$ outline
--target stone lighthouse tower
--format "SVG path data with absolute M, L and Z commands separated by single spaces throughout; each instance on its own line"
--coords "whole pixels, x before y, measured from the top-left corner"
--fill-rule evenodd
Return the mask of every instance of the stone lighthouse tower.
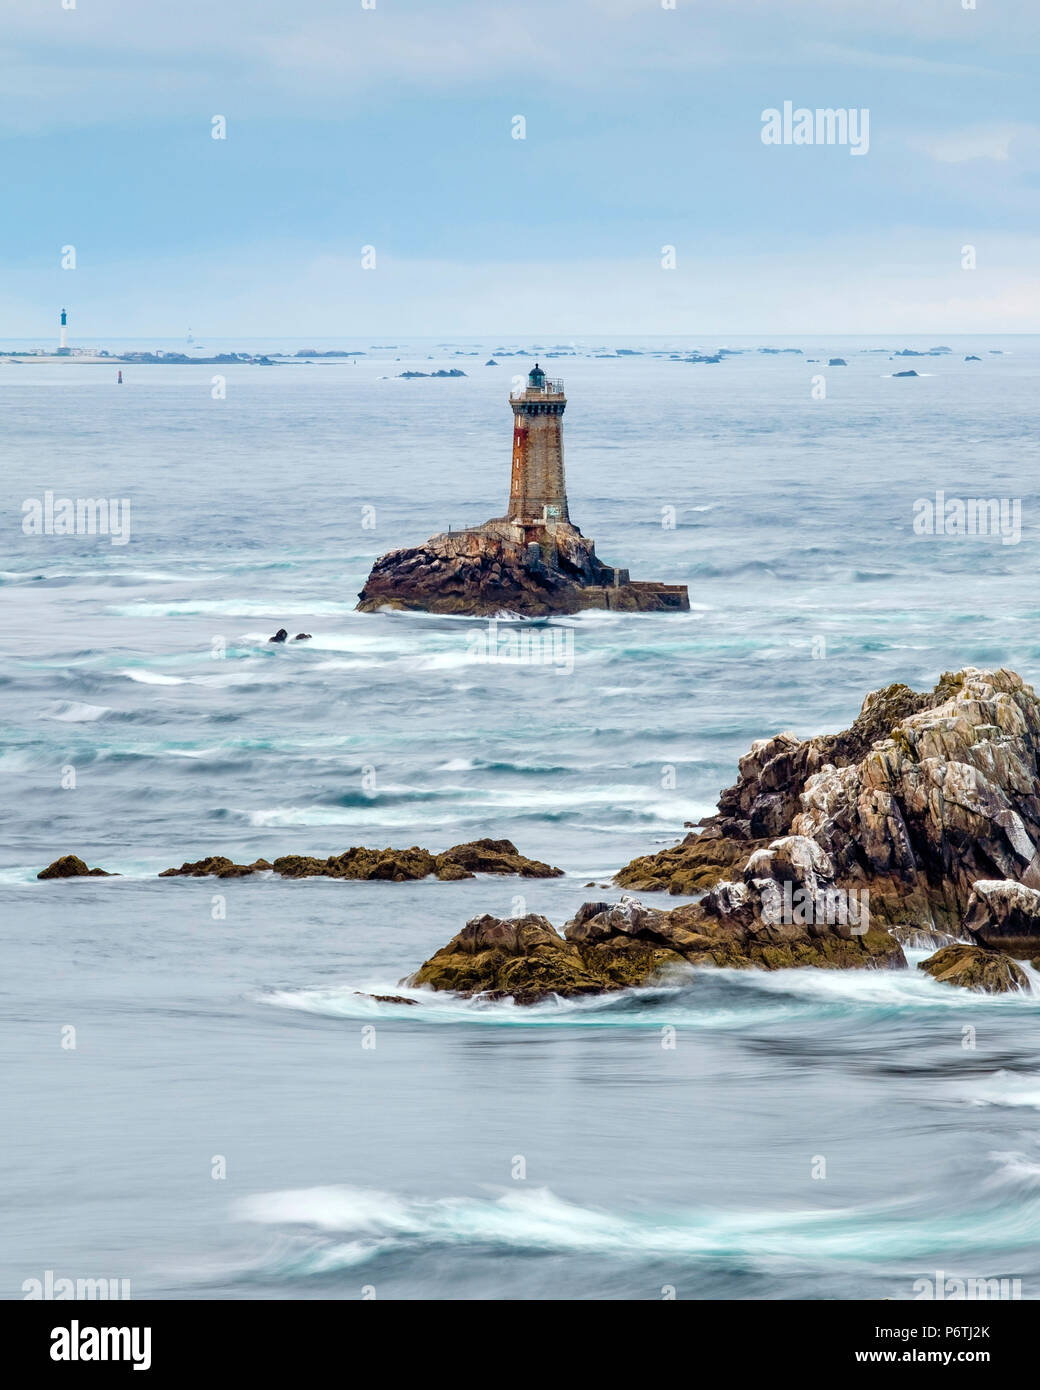
M 512 467 L 508 519 L 517 522 L 569 521 L 563 458 L 562 419 L 566 404 L 563 380 L 549 378 L 536 362 L 529 375 L 525 389 L 511 395 L 510 401 L 514 416 Z
M 514 422 L 510 495 L 507 514 L 474 526 L 435 535 L 422 546 L 393 550 L 377 558 L 359 598 L 358 610 L 372 612 L 388 608 L 496 617 L 503 613 L 528 617 L 595 609 L 647 612 L 688 611 L 690 606 L 686 585 L 632 580 L 628 569 L 607 564 L 596 555 L 594 542 L 570 521 L 564 470 L 562 420 L 566 404 L 563 380 L 549 378 L 536 362 L 523 388 L 509 396 Z

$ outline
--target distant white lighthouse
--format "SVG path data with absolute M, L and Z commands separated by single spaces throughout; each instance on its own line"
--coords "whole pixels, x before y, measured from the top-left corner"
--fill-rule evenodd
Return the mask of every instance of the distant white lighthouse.
M 63 308 L 60 315 L 60 350 L 67 351 L 68 347 L 67 338 L 67 310 Z

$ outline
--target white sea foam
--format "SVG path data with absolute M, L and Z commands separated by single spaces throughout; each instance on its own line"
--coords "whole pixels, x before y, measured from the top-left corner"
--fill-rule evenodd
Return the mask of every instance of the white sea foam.
M 170 675 L 144 668 L 127 668 L 117 673 L 136 682 L 155 685 L 178 685 L 186 683 L 186 678 Z
M 259 1194 L 239 1200 L 234 1209 L 241 1220 L 349 1242 L 342 1250 L 345 1265 L 393 1248 L 491 1247 L 536 1253 L 596 1255 L 629 1259 L 664 1257 L 742 1258 L 771 1268 L 807 1260 L 858 1261 L 930 1259 L 951 1252 L 987 1251 L 998 1238 L 1005 1249 L 1027 1250 L 1040 1233 L 1040 1207 L 1035 1201 L 1015 1209 L 984 1212 L 989 1219 L 961 1223 L 894 1203 L 828 1208 L 789 1209 L 707 1208 L 609 1210 L 560 1198 L 548 1188 L 521 1189 L 496 1196 L 410 1196 L 346 1186 L 325 1186 Z M 331 1248 L 323 1249 L 326 1269 Z
M 91 704 L 84 702 L 58 701 L 40 717 L 66 722 L 91 722 L 101 719 L 112 711 L 111 707 Z

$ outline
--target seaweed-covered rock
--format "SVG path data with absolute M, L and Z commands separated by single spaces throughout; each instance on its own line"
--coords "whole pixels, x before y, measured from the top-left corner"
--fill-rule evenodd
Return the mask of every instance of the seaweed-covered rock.
M 792 834 L 814 840 L 829 856 L 837 886 L 869 890 L 871 918 L 876 925 L 907 925 L 956 933 L 977 880 L 1005 879 L 1040 889 L 1040 781 L 1037 759 L 1040 742 L 1040 700 L 1015 672 L 968 669 L 943 676 L 931 692 L 919 693 L 897 684 L 867 696 L 857 720 L 843 734 L 799 740 L 787 732 L 756 743 L 740 764 L 740 780 L 720 796 L 718 812 L 697 836 L 662 854 L 634 861 L 617 876 L 625 885 L 658 878 L 681 893 L 703 885 L 717 863 L 719 880 L 735 876 L 766 838 Z
M 562 877 L 563 871 L 544 862 L 530 859 L 520 854 L 510 840 L 482 839 L 454 846 L 436 857 L 438 877 L 444 878 L 466 876 L 483 873 L 507 876 L 513 875 L 529 878 Z M 452 871 L 458 869 L 464 872 L 460 875 Z
M 320 877 L 401 882 L 422 879 L 434 873 L 436 869 L 436 858 L 428 851 L 417 846 L 406 849 L 387 848 L 382 850 L 354 847 L 337 856 L 322 860 L 310 856 L 292 855 L 276 858 L 273 865 L 275 873 L 288 878 Z
M 65 855 L 54 861 L 44 869 L 37 873 L 37 879 L 44 880 L 89 876 L 119 876 L 99 868 L 89 868 L 85 862 L 76 855 Z
M 210 856 L 202 860 L 184 863 L 178 868 L 171 868 L 160 873 L 160 877 L 182 876 L 189 877 L 198 877 L 213 876 L 221 878 L 231 878 L 248 876 L 261 871 L 270 870 L 273 866 L 262 858 L 249 865 L 238 864 L 223 856 Z
M 300 878 L 316 876 L 349 879 L 404 881 L 421 879 L 434 874 L 443 882 L 471 878 L 478 873 L 532 877 L 554 877 L 562 875 L 562 870 L 520 854 L 510 840 L 483 839 L 458 845 L 436 855 L 417 846 L 406 849 L 387 848 L 382 850 L 354 847 L 337 856 L 322 860 L 311 856 L 293 855 L 277 858 L 273 865 L 275 872 L 284 877 Z
M 597 994 L 643 983 L 675 955 L 643 944 L 634 950 L 592 952 L 564 939 L 544 917 L 530 913 L 522 918 L 505 920 L 486 915 L 470 920 L 459 934 L 421 966 L 405 983 L 453 991 L 469 997 L 477 993 L 491 998 L 512 997 L 517 1004 L 527 1005 L 557 995 L 564 997 Z
M 941 982 L 984 993 L 1030 992 L 1031 988 L 1028 978 L 1020 966 L 1008 955 L 970 944 L 959 943 L 944 947 L 919 964 L 919 968 Z

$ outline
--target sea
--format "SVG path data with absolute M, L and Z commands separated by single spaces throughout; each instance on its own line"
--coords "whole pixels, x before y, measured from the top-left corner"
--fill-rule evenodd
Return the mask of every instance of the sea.
M 475 915 L 539 912 L 560 928 L 583 901 L 617 898 L 610 877 L 630 859 L 674 843 L 712 809 L 753 741 L 787 729 L 802 737 L 848 727 L 868 692 L 898 680 L 921 690 L 968 664 L 1040 676 L 1039 524 L 1040 338 L 853 339 L 669 339 L 106 342 L 115 351 L 269 354 L 270 363 L 127 365 L 0 358 L 0 770 L 2 777 L 0 1036 L 4 1079 L 0 1296 L 22 1300 L 37 1279 L 128 1280 L 134 1299 L 915 1299 L 950 1296 L 951 1280 L 1005 1280 L 1025 1298 L 1040 1297 L 1040 995 L 985 997 L 938 984 L 913 967 L 901 972 L 692 970 L 652 988 L 526 1008 L 417 991 L 400 982 Z M 510 470 L 510 390 L 536 361 L 566 383 L 566 464 L 572 517 L 607 562 L 690 589 L 690 612 L 650 615 L 593 612 L 538 623 L 354 610 L 375 556 L 505 512 Z M 444 848 L 479 837 L 501 838 L 565 871 L 561 879 L 388 883 L 158 878 L 160 870 L 207 856 L 333 855 L 353 845 Z M 119 501 L 126 535 L 33 533 L 50 498 Z M 951 500 L 1002 499 L 1018 531 L 972 536 L 926 526 L 938 492 L 940 518 Z M 38 882 L 39 869 L 70 852 L 119 876 Z

